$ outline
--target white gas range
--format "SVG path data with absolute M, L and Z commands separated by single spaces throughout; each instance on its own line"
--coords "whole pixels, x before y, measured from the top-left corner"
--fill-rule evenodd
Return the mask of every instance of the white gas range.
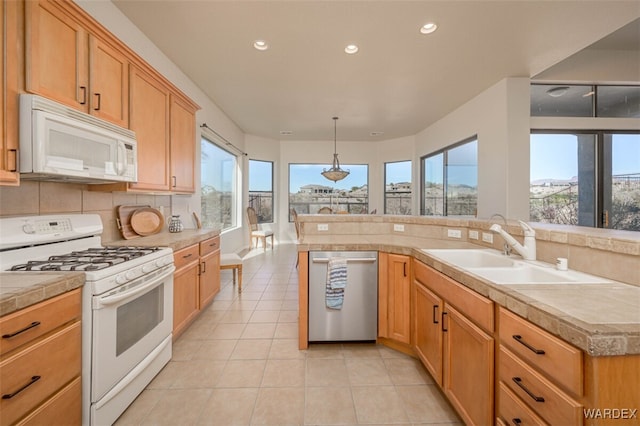
M 111 425 L 170 359 L 172 350 L 173 284 L 174 267 L 172 249 L 164 247 L 102 247 L 101 242 L 102 224 L 99 214 L 61 214 L 57 215 L 0 218 L 0 271 L 80 271 L 85 273 L 86 281 L 83 291 L 82 343 L 83 351 L 83 424 L 100 425 Z

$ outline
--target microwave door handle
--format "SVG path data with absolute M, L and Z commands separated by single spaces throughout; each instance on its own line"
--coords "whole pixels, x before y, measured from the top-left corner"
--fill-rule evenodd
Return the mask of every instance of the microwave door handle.
M 126 149 L 125 145 L 122 141 L 118 141 L 117 146 L 116 172 L 120 177 L 126 172 L 127 166 L 127 160 Z

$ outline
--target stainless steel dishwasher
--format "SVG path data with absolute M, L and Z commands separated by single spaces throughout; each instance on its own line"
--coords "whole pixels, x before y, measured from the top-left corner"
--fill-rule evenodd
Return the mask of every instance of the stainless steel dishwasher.
M 378 309 L 378 271 L 377 264 L 378 256 L 376 251 L 311 251 L 309 259 L 309 322 L 308 326 L 310 342 L 350 341 L 375 341 L 377 337 Z M 329 262 L 332 257 L 341 257 L 346 258 L 347 266 L 347 284 L 344 290 L 342 309 L 331 309 L 326 306 L 326 294 L 327 274 Z

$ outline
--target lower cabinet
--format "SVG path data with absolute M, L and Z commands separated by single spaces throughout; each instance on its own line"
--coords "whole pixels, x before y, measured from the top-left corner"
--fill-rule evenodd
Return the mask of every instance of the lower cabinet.
M 214 297 L 220 290 L 220 246 L 219 237 L 217 236 L 174 252 L 174 261 L 176 269 L 174 276 L 174 301 L 173 324 L 173 337 L 174 341 L 194 321 L 204 307 L 213 301 Z
M 0 343 L 0 392 L 3 396 L 0 400 L 0 424 L 34 425 L 39 424 L 80 424 L 82 419 L 81 362 L 81 289 L 77 289 L 0 318 L 0 331 L 3 337 Z
M 412 290 L 414 307 L 413 326 L 413 346 L 414 350 L 463 420 L 467 425 L 493 425 L 494 378 L 493 302 L 470 290 L 419 261 L 414 261 Z
M 411 256 L 385 253 L 380 252 L 379 257 L 379 316 L 378 333 L 380 337 L 387 338 L 402 344 L 409 345 L 411 336 L 411 312 L 410 308 L 411 294 L 411 280 L 410 276 L 411 262 Z

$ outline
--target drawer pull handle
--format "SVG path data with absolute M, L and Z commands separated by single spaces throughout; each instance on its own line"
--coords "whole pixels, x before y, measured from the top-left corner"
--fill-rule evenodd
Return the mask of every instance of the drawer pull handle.
M 518 342 L 533 352 L 538 355 L 542 355 L 545 354 L 545 351 L 541 349 L 537 349 L 524 341 L 521 335 L 513 335 L 512 337 Z
M 437 319 L 437 310 L 439 306 L 439 305 L 435 304 L 437 305 L 433 305 L 433 322 L 434 324 L 438 324 L 439 322 Z
M 517 426 L 518 426 L 522 423 L 521 419 L 517 418 L 513 418 L 512 421 L 513 424 Z
M 544 402 L 545 400 L 542 396 L 537 396 L 530 391 L 522 382 L 522 379 L 519 377 L 513 377 L 512 380 L 533 399 L 537 402 Z
M 184 258 L 182 259 L 186 259 L 192 256 L 194 254 L 190 253 L 186 255 L 181 256 Z
M 35 327 L 41 324 L 39 321 L 36 321 L 31 323 L 31 324 L 24 328 L 15 332 L 9 334 L 5 334 L 1 337 L 4 339 L 8 339 L 27 331 L 30 329 Z
M 41 378 L 41 376 L 32 376 L 31 381 L 26 384 L 19 389 L 14 392 L 10 394 L 4 394 L 1 399 L 10 399 L 17 395 L 24 390 L 30 386 Z
M 443 332 L 448 332 L 448 330 L 449 329 L 445 328 L 445 317 L 447 314 L 447 312 L 442 312 L 442 323 L 441 328 Z
M 206 262 L 203 262 L 201 263 L 202 267 L 201 273 L 203 274 L 206 273 Z

